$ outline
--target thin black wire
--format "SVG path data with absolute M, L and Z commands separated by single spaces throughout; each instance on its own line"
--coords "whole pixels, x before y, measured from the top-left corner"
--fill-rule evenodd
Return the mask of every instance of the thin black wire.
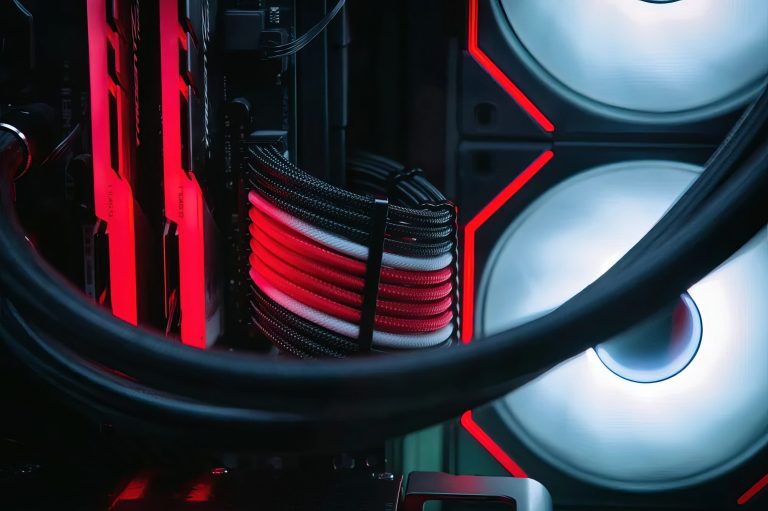
M 53 150 L 40 164 L 41 166 L 58 161 L 73 149 L 75 143 L 79 138 L 82 132 L 82 127 L 80 123 L 78 123 L 73 128 L 61 141 Z
M 296 53 L 305 47 L 315 39 L 319 34 L 323 32 L 328 25 L 339 13 L 345 4 L 345 0 L 339 0 L 332 10 L 327 13 L 321 20 L 303 35 L 288 43 L 268 47 L 264 49 L 262 58 L 267 59 L 272 59 L 285 57 Z

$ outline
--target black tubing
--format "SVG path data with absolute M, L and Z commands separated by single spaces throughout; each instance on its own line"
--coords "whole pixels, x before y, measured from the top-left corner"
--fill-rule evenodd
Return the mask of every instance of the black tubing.
M 219 407 L 238 409 L 247 425 L 270 432 L 277 423 L 286 435 L 337 427 L 342 420 L 358 426 L 376 424 L 394 434 L 406 425 L 409 429 L 439 421 L 510 390 L 520 378 L 544 370 L 590 347 L 596 339 L 606 339 L 648 316 L 704 276 L 750 240 L 768 222 L 768 148 L 763 142 L 750 156 L 744 155 L 680 229 L 658 237 L 654 227 L 649 236 L 656 239 L 653 250 L 631 265 L 617 265 L 573 299 L 546 316 L 462 348 L 343 361 L 282 362 L 251 355 L 200 351 L 165 342 L 163 337 L 131 327 L 84 299 L 31 250 L 16 222 L 11 199 L 10 179 L 7 175 L 0 189 L 0 284 L 11 305 L 3 308 L 9 334 L 5 340 L 16 354 L 52 382 L 65 382 L 85 370 L 93 372 L 84 383 L 63 389 L 76 400 L 110 415 L 146 417 L 149 422 L 172 421 L 177 400 L 201 404 L 200 411 L 210 424 L 227 427 L 217 416 Z M 156 409 L 135 400 L 142 398 L 126 392 L 132 388 L 147 389 L 172 401 Z M 90 360 L 133 377 L 140 385 L 121 379 L 104 381 L 105 371 L 84 361 Z M 358 438 L 373 438 L 375 431 L 357 431 Z
M 107 366 L 135 377 L 149 386 L 181 393 L 194 387 L 196 397 L 215 403 L 267 404 L 272 410 L 321 411 L 323 407 L 310 404 L 319 397 L 332 398 L 338 408 L 350 416 L 383 413 L 381 406 L 394 404 L 408 409 L 420 403 L 439 408 L 458 401 L 467 406 L 477 403 L 474 398 L 458 398 L 454 391 L 470 389 L 470 394 L 484 395 L 484 389 L 497 388 L 513 377 L 542 370 L 591 346 L 595 338 L 608 338 L 647 316 L 709 272 L 739 248 L 765 225 L 768 151 L 763 146 L 683 230 L 645 259 L 643 265 L 605 274 L 615 282 L 608 290 L 594 284 L 548 316 L 460 349 L 332 363 L 323 361 L 281 363 L 245 354 L 203 352 L 164 342 L 162 337 L 132 328 L 85 300 L 59 277 L 54 275 L 22 240 L 5 214 L 0 222 L 1 261 L 6 270 L 1 279 L 13 302 L 47 331 L 59 332 L 68 345 Z

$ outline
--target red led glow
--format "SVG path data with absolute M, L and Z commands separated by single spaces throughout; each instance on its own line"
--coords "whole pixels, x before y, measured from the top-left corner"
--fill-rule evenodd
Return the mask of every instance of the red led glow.
M 187 495 L 185 499 L 186 502 L 207 502 L 211 499 L 212 493 L 212 486 L 211 482 L 207 481 L 203 481 L 195 484 Z
M 554 154 L 550 149 L 540 155 L 521 173 L 516 177 L 474 217 L 464 226 L 464 250 L 462 312 L 462 324 L 461 339 L 464 344 L 471 342 L 474 334 L 474 302 L 475 272 L 475 236 L 478 229 L 532 179 L 552 158 Z
M 768 486 L 768 472 L 758 481 L 743 494 L 737 499 L 737 504 L 742 505 L 746 504 L 754 497 L 764 489 Z
M 143 498 L 149 483 L 149 477 L 146 475 L 140 475 L 133 478 L 123 489 L 117 496 L 111 504 L 109 508 L 110 510 L 114 509 L 116 505 L 122 502 L 139 500 Z
M 193 173 L 188 174 L 182 167 L 181 115 L 180 96 L 188 94 L 179 73 L 179 47 L 185 43 L 178 15 L 178 2 L 161 1 L 159 10 L 161 76 L 165 212 L 167 219 L 176 224 L 178 237 L 181 320 L 181 338 L 183 343 L 198 348 L 206 348 L 205 242 L 204 221 L 204 202 L 200 186 Z
M 461 418 L 461 424 L 470 435 L 482 446 L 514 477 L 527 478 L 528 476 L 524 470 L 510 457 L 506 453 L 473 419 L 471 411 L 465 411 Z
M 92 156 L 94 180 L 95 215 L 107 223 L 110 293 L 112 311 L 115 316 L 135 325 L 138 321 L 134 198 L 130 180 L 133 174 L 133 162 L 129 155 L 132 138 L 126 133 L 129 129 L 126 123 L 130 118 L 128 110 L 129 101 L 125 90 L 110 77 L 108 66 L 108 44 L 114 48 L 117 62 L 126 48 L 125 41 L 108 26 L 105 0 L 88 0 L 87 9 L 89 56 L 91 123 L 92 127 Z M 117 155 L 112 154 L 113 147 L 110 136 L 110 125 L 117 126 Z M 117 119 L 110 119 L 110 94 L 115 98 Z M 117 162 L 117 168 L 113 169 L 113 161 Z
M 469 0 L 468 50 L 472 56 L 499 84 L 517 103 L 543 130 L 551 133 L 555 129 L 553 124 L 509 78 L 504 73 L 479 46 L 478 41 L 478 4 L 479 0 Z
M 475 237 L 478 229 L 532 179 L 554 156 L 553 151 L 547 150 L 536 158 L 533 162 L 495 197 L 474 217 L 464 227 L 462 304 L 461 339 L 464 344 L 470 343 L 474 335 L 475 267 Z M 479 24 L 479 0 L 468 0 L 468 51 L 472 56 L 543 130 L 550 133 L 554 131 L 554 125 L 491 59 L 479 46 L 478 40 Z M 471 411 L 467 411 L 461 418 L 461 424 L 485 449 L 515 477 L 527 477 L 525 473 L 472 419 Z

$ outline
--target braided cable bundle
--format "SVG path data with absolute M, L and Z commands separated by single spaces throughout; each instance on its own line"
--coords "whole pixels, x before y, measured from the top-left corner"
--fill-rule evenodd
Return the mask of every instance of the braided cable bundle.
M 249 259 L 252 288 L 252 317 L 255 328 L 279 350 L 297 357 L 340 357 L 371 350 L 424 349 L 451 343 L 457 331 L 457 252 L 455 207 L 417 171 L 408 171 L 386 158 L 365 154 L 349 161 L 349 180 L 353 191 L 337 188 L 297 168 L 274 147 L 254 144 L 249 149 L 250 254 Z

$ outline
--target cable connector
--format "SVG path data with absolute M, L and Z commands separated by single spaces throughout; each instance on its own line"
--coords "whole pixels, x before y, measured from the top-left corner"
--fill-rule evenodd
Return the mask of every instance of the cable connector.
M 3 158 L 3 166 L 8 168 L 16 180 L 26 173 L 29 169 L 45 160 L 53 148 L 55 137 L 54 133 L 55 125 L 55 118 L 53 109 L 49 106 L 41 103 L 35 103 L 13 108 L 0 118 L 0 130 L 13 136 L 6 137 L 0 150 L 4 156 L 13 153 L 19 153 L 23 155 L 17 163 L 17 158 Z

